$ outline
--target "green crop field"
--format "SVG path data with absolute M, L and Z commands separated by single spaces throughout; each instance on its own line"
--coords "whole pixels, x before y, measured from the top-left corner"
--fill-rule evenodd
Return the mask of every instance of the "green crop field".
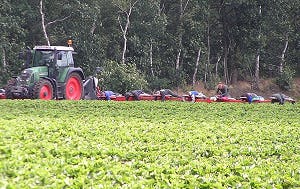
M 276 104 L 207 103 L 167 102 L 124 102 L 102 101 L 49 101 L 27 100 L 0 100 L 1 111 L 0 122 L 0 188 L 138 188 L 293 188 L 300 187 L 300 105 L 287 103 L 283 106 Z

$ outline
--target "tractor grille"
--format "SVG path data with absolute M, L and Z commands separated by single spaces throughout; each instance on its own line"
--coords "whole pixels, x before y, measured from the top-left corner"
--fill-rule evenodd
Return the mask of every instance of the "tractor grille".
M 30 70 L 24 70 L 21 74 L 19 78 L 20 79 L 19 82 L 23 85 L 25 85 L 29 83 L 30 81 L 31 75 L 32 77 L 32 71 Z

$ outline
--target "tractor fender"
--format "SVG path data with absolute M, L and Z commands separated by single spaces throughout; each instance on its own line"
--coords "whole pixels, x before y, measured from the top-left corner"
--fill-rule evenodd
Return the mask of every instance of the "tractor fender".
M 57 83 L 56 85 L 56 80 L 52 78 L 43 76 L 39 78 L 45 79 L 49 81 L 50 81 L 54 88 L 55 86 L 56 88 Z
M 80 68 L 74 68 L 72 67 L 68 69 L 67 76 L 65 79 L 65 83 L 68 78 L 68 77 L 71 73 L 75 73 L 74 72 L 79 74 L 83 81 L 85 77 L 82 69 Z

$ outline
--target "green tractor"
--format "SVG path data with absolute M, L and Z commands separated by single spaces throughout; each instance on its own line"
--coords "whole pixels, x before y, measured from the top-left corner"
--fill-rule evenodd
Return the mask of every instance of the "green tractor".
M 5 89 L 6 99 L 41 99 L 45 100 L 56 99 L 79 100 L 84 98 L 85 94 L 90 91 L 84 91 L 84 74 L 82 69 L 74 66 L 73 55 L 74 51 L 73 47 L 59 46 L 37 46 L 32 50 L 27 50 L 27 52 L 22 54 L 26 59 L 25 68 L 20 75 L 9 80 Z

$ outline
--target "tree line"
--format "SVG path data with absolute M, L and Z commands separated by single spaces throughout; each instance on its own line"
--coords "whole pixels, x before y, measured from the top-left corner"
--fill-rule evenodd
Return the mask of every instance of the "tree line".
M 261 78 L 275 78 L 281 87 L 289 89 L 292 78 L 300 75 L 300 0 L 255 0 L 251 1 L 243 0 L 96 0 L 29 0 L 25 1 L 13 0 L 1 0 L 0 11 L 0 86 L 5 84 L 8 78 L 21 72 L 23 61 L 18 59 L 18 53 L 23 49 L 32 48 L 36 45 L 65 45 L 68 39 L 73 39 L 73 46 L 76 50 L 75 63 L 83 69 L 87 75 L 91 75 L 97 66 L 102 66 L 104 71 L 100 73 L 100 84 L 106 89 L 110 89 L 122 92 L 128 90 L 140 88 L 145 89 L 172 88 L 188 85 L 194 86 L 199 82 L 203 82 L 207 88 L 213 88 L 218 80 L 232 85 L 239 80 L 245 80 L 251 82 L 254 88 L 259 88 L 259 82 Z

